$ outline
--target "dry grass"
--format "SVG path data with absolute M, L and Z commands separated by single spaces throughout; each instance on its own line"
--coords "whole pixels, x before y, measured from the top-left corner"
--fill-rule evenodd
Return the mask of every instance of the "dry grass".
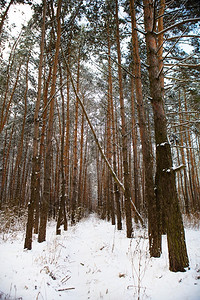
M 24 232 L 26 227 L 27 215 L 27 213 L 25 209 L 20 209 L 20 210 L 14 207 L 15 208 L 4 207 L 0 212 L 0 240 L 6 241 L 9 239 L 15 239 L 16 236 L 18 232 Z
M 195 212 L 188 215 L 184 214 L 183 216 L 184 226 L 187 228 L 191 228 L 199 230 L 200 228 L 200 212 Z

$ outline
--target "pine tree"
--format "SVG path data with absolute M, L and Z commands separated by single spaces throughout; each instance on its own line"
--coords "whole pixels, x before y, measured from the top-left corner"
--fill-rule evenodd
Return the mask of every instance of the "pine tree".
M 173 171 L 171 151 L 167 134 L 166 118 L 163 106 L 162 92 L 161 83 L 159 79 L 159 61 L 157 53 L 157 45 L 156 34 L 154 33 L 155 27 L 155 17 L 153 4 L 148 0 L 143 0 L 144 8 L 144 21 L 146 34 L 145 34 L 147 53 L 149 68 L 149 78 L 150 84 L 151 100 L 154 116 L 156 150 L 156 194 L 158 203 L 163 204 L 166 224 L 169 258 L 170 271 L 184 271 L 189 264 L 186 247 L 184 231 L 181 213 L 180 211 L 176 187 L 175 176 L 175 172 Z

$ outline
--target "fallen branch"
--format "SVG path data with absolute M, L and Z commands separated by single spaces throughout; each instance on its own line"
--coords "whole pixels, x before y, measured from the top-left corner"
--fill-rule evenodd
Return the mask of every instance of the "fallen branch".
M 56 291 L 64 291 L 76 289 L 74 287 L 70 287 L 68 288 L 59 289 Z

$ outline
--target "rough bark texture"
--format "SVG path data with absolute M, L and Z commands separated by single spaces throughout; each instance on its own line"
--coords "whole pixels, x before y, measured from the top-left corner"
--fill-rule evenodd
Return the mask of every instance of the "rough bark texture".
M 45 30 L 46 5 L 46 0 L 43 0 L 43 19 L 42 32 L 40 48 L 40 58 L 38 76 L 38 90 L 35 110 L 34 115 L 34 125 L 33 148 L 32 166 L 31 183 L 31 191 L 30 202 L 28 208 L 28 215 L 26 235 L 25 241 L 24 248 L 31 250 L 32 246 L 32 233 L 34 222 L 34 210 L 36 207 L 36 217 L 35 228 L 36 234 L 38 231 L 39 207 L 39 186 L 40 180 L 39 173 L 38 148 L 39 126 L 39 118 L 38 120 L 40 104 L 41 96 L 42 79 L 43 57 L 44 50 Z
M 130 2 L 131 13 L 132 27 L 132 34 L 133 52 L 134 64 L 135 86 L 136 98 L 138 106 L 138 113 L 140 132 L 142 147 L 143 161 L 144 165 L 145 195 L 144 200 L 147 204 L 148 212 L 148 225 L 149 243 L 149 247 L 150 255 L 154 257 L 159 257 L 161 253 L 161 234 L 158 221 L 158 211 L 159 207 L 157 202 L 156 204 L 156 199 L 154 190 L 153 167 L 153 158 L 151 152 L 151 146 L 148 135 L 148 132 L 145 119 L 145 112 L 144 107 L 142 90 L 141 73 L 141 65 L 139 53 L 139 47 L 137 33 L 135 29 L 136 25 L 136 21 L 134 7 L 134 1 L 132 0 Z
M 164 210 L 167 234 L 169 257 L 169 267 L 171 271 L 184 271 L 184 268 L 188 266 L 189 263 L 187 254 L 184 231 L 181 213 L 180 211 L 176 189 L 175 174 L 172 168 L 172 157 L 167 135 L 167 127 L 165 114 L 163 106 L 161 83 L 159 79 L 159 62 L 157 52 L 157 42 L 156 35 L 154 32 L 154 16 L 153 12 L 154 10 L 153 3 L 148 0 L 143 0 L 144 6 L 144 18 L 146 34 L 146 44 L 149 69 L 150 90 L 151 94 L 154 117 L 156 148 L 156 195 L 159 203 L 161 203 Z

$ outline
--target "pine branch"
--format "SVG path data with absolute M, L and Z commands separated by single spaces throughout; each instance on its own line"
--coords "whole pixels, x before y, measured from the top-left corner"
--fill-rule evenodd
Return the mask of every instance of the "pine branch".
M 196 22 L 200 21 L 200 18 L 193 18 L 191 19 L 183 20 L 183 21 L 176 23 L 168 27 L 157 33 L 155 32 L 156 35 L 159 35 L 164 33 L 178 26 L 183 24 Z
M 171 64 L 167 63 L 163 65 L 166 66 L 173 66 L 173 67 L 177 66 L 181 67 L 194 68 L 199 68 L 200 66 L 200 64 L 182 64 L 178 63 L 174 65 L 175 64 Z
M 188 79 L 181 79 L 179 78 L 166 76 L 165 78 L 168 79 L 177 81 L 182 82 L 188 82 Z M 200 80 L 193 80 L 191 79 L 193 83 L 196 82 L 200 82 Z
M 183 35 L 179 36 L 176 36 L 170 37 L 166 39 L 168 41 L 173 40 L 179 38 L 180 40 L 180 36 L 182 38 L 200 38 L 200 35 Z

